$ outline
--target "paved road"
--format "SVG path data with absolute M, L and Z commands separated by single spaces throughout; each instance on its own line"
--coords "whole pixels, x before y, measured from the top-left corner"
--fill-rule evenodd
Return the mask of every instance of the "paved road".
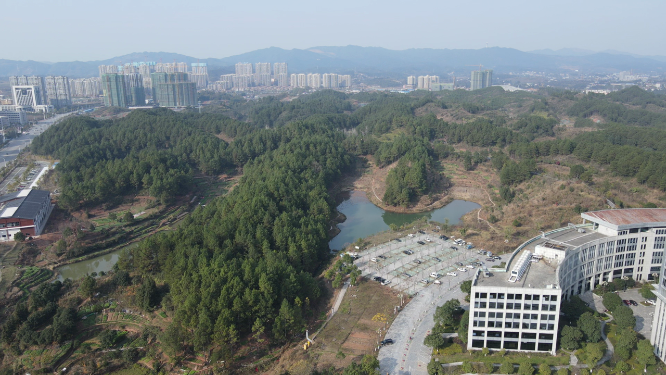
M 70 114 L 59 114 L 51 118 L 37 122 L 29 131 L 12 140 L 4 147 L 0 151 L 0 162 L 3 167 L 8 163 L 14 160 L 22 149 L 29 145 L 34 138 L 42 133 L 52 125 L 61 120 Z
M 9 184 L 15 181 L 15 180 L 17 176 L 21 176 L 24 172 L 26 168 L 27 167 L 21 167 L 14 169 L 0 184 L 0 195 L 3 195 L 7 193 L 6 189 Z
M 468 272 L 455 278 L 456 284 L 450 286 L 432 284 L 420 291 L 398 315 L 391 326 L 385 337 L 394 339 L 395 344 L 381 348 L 378 356 L 381 374 L 401 375 L 414 374 L 427 374 L 427 365 L 431 358 L 431 349 L 423 345 L 423 340 L 430 332 L 434 324 L 433 317 L 436 307 L 451 299 L 456 299 L 460 300 L 464 308 L 468 310 L 469 305 L 464 302 L 464 295 L 459 287 L 459 283 L 472 278 L 474 272 Z

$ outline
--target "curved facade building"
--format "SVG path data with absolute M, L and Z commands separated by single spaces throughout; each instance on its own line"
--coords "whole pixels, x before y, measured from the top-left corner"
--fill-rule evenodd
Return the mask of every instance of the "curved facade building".
M 593 289 L 600 284 L 618 278 L 629 277 L 642 282 L 654 280 L 661 275 L 662 281 L 656 291 L 658 297 L 651 340 L 655 347 L 655 352 L 663 361 L 666 350 L 666 328 L 663 323 L 666 319 L 666 275 L 663 270 L 664 250 L 666 243 L 666 209 L 621 209 L 582 213 L 583 224 L 570 226 L 545 233 L 524 243 L 513 252 L 505 269 L 486 269 L 477 271 L 472 288 L 468 349 L 491 348 L 502 348 L 510 350 L 555 352 L 556 348 L 560 304 L 562 300 Z M 497 299 L 500 295 L 506 300 L 499 304 Z M 496 300 L 491 305 L 491 296 Z

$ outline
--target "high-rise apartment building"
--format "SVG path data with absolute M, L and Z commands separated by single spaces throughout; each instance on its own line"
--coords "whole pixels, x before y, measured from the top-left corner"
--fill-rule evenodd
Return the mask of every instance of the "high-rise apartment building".
M 252 75 L 253 73 L 252 63 L 236 63 L 235 68 L 235 73 L 237 76 L 246 75 Z
M 288 74 L 288 70 L 287 63 L 274 63 L 273 66 L 273 73 L 276 77 L 280 74 Z
M 290 86 L 293 87 L 298 87 L 298 75 L 296 74 L 291 74 L 290 77 Z
M 94 98 L 98 96 L 101 90 L 101 79 L 96 77 L 91 78 L 75 79 L 70 80 L 70 84 L 72 91 L 72 97 L 83 98 Z
M 253 75 L 235 75 L 234 78 L 233 84 L 236 91 L 242 91 L 247 89 L 252 86 L 253 82 Z
M 307 86 L 313 88 L 320 88 L 321 86 L 321 75 L 317 73 L 311 73 L 307 74 Z
M 157 72 L 151 74 L 153 97 L 154 101 L 161 106 L 166 107 L 176 107 L 195 106 L 197 103 L 197 97 L 196 84 L 189 81 L 189 77 L 187 73 L 181 72 L 171 73 Z
M 117 73 L 110 73 L 108 74 L 103 74 L 101 78 L 101 84 L 103 92 L 105 105 L 107 106 L 128 107 L 127 98 L 127 94 L 124 76 Z
M 486 70 L 480 71 L 472 71 L 471 76 L 471 90 L 475 90 L 484 88 L 492 86 L 492 78 L 493 70 Z
M 325 88 L 337 88 L 338 86 L 338 75 L 336 74 L 328 73 L 324 73 L 322 79 L 322 87 Z
M 271 85 L 271 63 L 256 63 L 255 66 L 254 81 L 257 86 L 266 86 Z
M 48 104 L 56 108 L 71 106 L 71 94 L 68 76 L 49 76 L 44 79 L 46 85 L 46 89 L 48 100 Z
M 298 83 L 297 87 L 304 88 L 308 86 L 308 82 L 307 75 L 303 73 L 299 74 L 298 75 Z
M 133 73 L 129 74 L 123 74 L 124 79 L 125 89 L 127 99 L 126 100 L 128 106 L 142 106 L 146 104 L 145 95 L 145 89 L 143 85 L 143 80 L 142 76 L 138 73 Z
M 287 73 L 277 73 L 275 79 L 277 83 L 277 86 L 281 87 L 285 87 L 289 86 L 288 76 Z
M 407 85 L 411 86 L 411 88 L 415 88 L 418 82 L 416 76 L 408 76 L 407 79 Z
M 352 85 L 351 79 L 351 75 L 340 75 L 339 78 L 339 86 L 342 87 L 350 88 Z
M 98 68 L 100 76 L 100 78 L 105 74 L 116 74 L 120 72 L 120 70 L 118 66 L 114 65 L 99 65 Z
M 419 76 L 417 79 L 417 89 L 429 90 L 431 88 L 431 84 L 439 83 L 439 76 L 431 76 L 428 75 L 424 76 Z
M 206 88 L 208 85 L 208 80 L 207 63 L 191 63 L 192 71 L 190 77 L 191 81 L 197 84 L 197 89 L 201 90 Z

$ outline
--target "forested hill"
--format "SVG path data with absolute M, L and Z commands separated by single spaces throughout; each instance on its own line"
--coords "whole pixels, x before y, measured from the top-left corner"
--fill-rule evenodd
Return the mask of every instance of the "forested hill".
M 76 208 L 82 205 L 97 204 L 133 192 L 145 190 L 151 195 L 167 201 L 177 195 L 187 193 L 194 172 L 214 174 L 237 166 L 227 144 L 214 135 L 223 132 L 232 137 L 242 136 L 255 130 L 252 126 L 222 116 L 210 115 L 179 114 L 167 109 L 134 111 L 122 119 L 101 121 L 86 117 L 73 117 L 48 130 L 34 140 L 31 147 L 35 154 L 48 155 L 61 160 L 57 167 L 60 174 L 61 191 L 60 204 L 67 208 Z
M 332 211 L 332 202 L 326 189 L 350 165 L 350 159 L 342 147 L 342 134 L 324 125 L 307 122 L 295 122 L 276 131 L 291 139 L 247 164 L 239 185 L 227 196 L 195 212 L 176 233 L 150 238 L 133 251 L 132 268 L 146 274 L 162 274 L 170 286 L 176 313 L 175 329 L 188 328 L 194 330 L 193 342 L 197 348 L 206 348 L 212 341 L 232 345 L 240 334 L 268 330 L 280 341 L 303 327 L 302 315 L 310 312 L 310 301 L 314 302 L 321 293 L 312 274 L 328 256 L 327 230 Z

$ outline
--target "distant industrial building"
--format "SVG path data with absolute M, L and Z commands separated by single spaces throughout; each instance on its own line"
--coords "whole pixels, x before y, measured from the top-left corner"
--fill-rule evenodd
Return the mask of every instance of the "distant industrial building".
M 197 105 L 197 96 L 196 83 L 190 82 L 188 74 L 183 72 L 171 73 L 156 72 L 151 74 L 153 99 L 157 105 L 164 107 L 180 107 L 193 106 Z
M 478 71 L 472 71 L 471 76 L 471 90 L 475 90 L 493 86 L 492 85 L 492 80 L 493 70 L 480 70 Z
M 13 241 L 16 233 L 22 232 L 26 237 L 40 235 L 45 227 L 54 205 L 51 205 L 50 192 L 41 190 L 27 189 L 5 195 L 0 197 L 0 241 Z

